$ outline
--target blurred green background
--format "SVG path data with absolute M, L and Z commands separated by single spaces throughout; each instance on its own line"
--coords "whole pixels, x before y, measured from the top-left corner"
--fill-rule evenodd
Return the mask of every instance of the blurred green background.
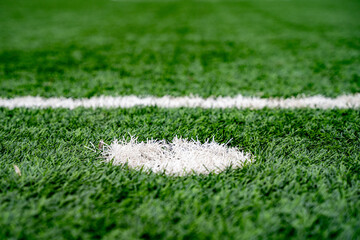
M 197 1 L 151 1 L 59 0 L 1 0 L 0 8 L 0 97 L 27 95 L 82 97 L 90 97 L 96 95 L 172 95 L 177 96 L 193 94 L 202 96 L 251 95 L 266 97 L 272 96 L 323 95 L 334 97 L 341 94 L 360 92 L 360 0 L 311 0 Z

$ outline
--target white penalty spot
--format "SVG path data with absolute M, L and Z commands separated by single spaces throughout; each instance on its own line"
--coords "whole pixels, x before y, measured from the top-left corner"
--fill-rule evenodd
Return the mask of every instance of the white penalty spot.
M 101 153 L 105 162 L 110 162 L 115 165 L 127 165 L 131 168 L 139 170 L 142 169 L 147 172 L 151 171 L 157 173 L 163 173 L 174 176 L 182 176 L 192 174 L 200 174 L 219 173 L 230 167 L 233 168 L 242 168 L 246 163 L 250 163 L 254 161 L 254 157 L 250 154 L 233 147 L 228 147 L 227 144 L 219 144 L 213 140 L 202 143 L 199 141 L 183 139 L 176 137 L 170 142 L 163 140 L 148 140 L 145 142 L 139 142 L 136 137 L 132 136 L 130 140 L 122 139 L 113 141 L 110 145 L 104 144 Z

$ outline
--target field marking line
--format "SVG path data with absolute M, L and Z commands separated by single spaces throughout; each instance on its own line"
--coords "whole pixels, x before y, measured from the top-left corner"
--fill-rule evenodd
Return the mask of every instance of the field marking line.
M 250 109 L 277 108 L 286 109 L 305 108 L 328 109 L 338 108 L 341 109 L 360 109 L 360 93 L 352 95 L 342 95 L 335 98 L 328 98 L 320 95 L 307 97 L 273 98 L 246 97 L 240 95 L 233 97 L 215 97 L 203 98 L 196 96 L 172 97 L 174 96 L 153 97 L 155 96 L 139 97 L 134 95 L 113 97 L 111 96 L 100 96 L 96 97 L 75 99 L 71 98 L 57 97 L 45 98 L 37 96 L 27 96 L 11 98 L 0 98 L 0 106 L 11 109 L 16 108 L 63 108 L 72 109 L 80 107 L 87 108 L 130 108 L 139 106 L 142 107 L 156 106 L 162 108 L 178 108 L 182 107 L 191 108 L 202 108 L 206 109 L 213 108 L 218 108 L 223 109 L 227 108 Z
M 124 165 L 137 170 L 141 169 L 147 172 L 151 171 L 157 173 L 163 173 L 174 176 L 183 176 L 195 173 L 200 174 L 219 173 L 230 167 L 234 169 L 243 167 L 245 164 L 254 162 L 255 158 L 250 154 L 242 151 L 234 147 L 228 147 L 227 144 L 220 144 L 214 141 L 207 140 L 204 144 L 197 140 L 189 140 L 176 137 L 170 142 L 163 140 L 148 140 L 145 142 L 139 142 L 136 137 L 130 135 L 130 140 L 126 140 L 125 136 L 119 140 L 114 140 L 110 145 L 104 144 L 101 151 L 104 161 L 117 165 Z

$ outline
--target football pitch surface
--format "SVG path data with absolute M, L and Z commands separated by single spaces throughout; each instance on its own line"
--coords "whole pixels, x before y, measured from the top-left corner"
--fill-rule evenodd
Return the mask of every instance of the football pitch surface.
M 290 239 L 360 239 L 360 108 L 318 108 L 224 108 L 135 106 L 128 108 L 64 108 L 0 107 L 0 239 Z M 44 98 L 90 98 L 102 96 L 175 97 L 197 96 L 202 98 L 243 96 L 268 99 L 273 98 L 309 97 L 319 95 L 333 99 L 345 95 L 354 96 L 360 92 L 360 2 L 356 0 L 287 0 L 233 0 L 229 1 L 203 0 L 184 1 L 154 0 L 83 1 L 77 0 L 1 0 L 0 5 L 0 99 L 39 95 Z M 208 138 L 252 154 L 255 161 L 239 169 L 229 168 L 218 174 L 176 176 L 135 170 L 127 166 L 116 166 L 102 161 L 99 151 L 94 152 L 85 147 L 103 142 L 108 143 L 131 134 L 141 141 L 150 139 L 171 141 L 175 136 L 205 142 Z

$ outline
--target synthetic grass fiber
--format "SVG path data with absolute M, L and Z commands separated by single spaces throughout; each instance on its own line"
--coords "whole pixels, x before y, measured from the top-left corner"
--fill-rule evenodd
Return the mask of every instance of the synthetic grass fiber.
M 360 15 L 360 2 L 356 0 L 315 0 L 269 1 L 265 0 L 245 1 L 147 1 L 67 0 L 1 0 L 0 5 L 0 96 L 39 95 L 46 97 L 59 96 L 80 98 L 103 95 L 148 95 L 161 96 L 165 95 L 182 96 L 196 94 L 203 97 L 214 96 L 232 96 L 239 95 L 267 97 L 271 96 L 286 97 L 302 94 L 311 95 L 319 94 L 332 97 L 342 94 L 360 92 Z
M 73 109 L 36 109 L 0 107 L 0 239 L 290 239 L 360 239 L 360 109 L 271 109 L 266 106 L 262 110 L 244 109 L 161 108 L 153 106 L 137 106 L 125 109 L 84 108 L 80 107 Z M 335 99 L 340 96 L 360 94 L 360 2 L 356 0 L 238 0 L 190 0 L 168 1 L 154 0 L 118 1 L 96 0 L 0 0 L 0 99 L 31 96 L 47 99 L 51 97 L 79 99 L 103 96 L 121 97 L 133 95 L 137 97 L 235 97 L 239 95 L 262 99 L 322 96 Z M 92 142 L 97 149 L 129 134 L 137 136 L 140 142 L 148 139 L 171 142 L 176 135 L 188 140 L 197 138 L 202 145 L 209 139 L 253 155 L 257 161 L 238 169 L 230 168 L 217 174 L 195 174 L 179 177 L 138 170 L 103 162 L 101 152 L 86 149 Z
M 40 238 L 44 239 L 95 238 L 195 238 L 199 239 L 238 238 L 328 238 L 333 237 L 353 239 L 359 237 L 360 179 L 359 111 L 353 110 L 217 110 L 141 108 L 105 110 L 77 109 L 73 110 L 57 109 L 32 110 L 19 108 L 13 110 L 1 109 L 1 127 L 0 195 L 0 226 L 2 238 Z M 107 143 L 129 133 L 139 136 L 139 141 L 153 138 L 171 140 L 176 135 L 189 139 L 198 137 L 202 142 L 213 136 L 216 142 L 224 142 L 232 138 L 228 145 L 254 154 L 257 158 L 254 163 L 238 170 L 234 169 L 215 175 L 180 177 L 144 173 L 124 167 L 117 167 L 101 162 L 97 155 L 84 147 L 102 140 Z M 13 164 L 17 165 L 23 174 L 20 178 L 14 171 Z

